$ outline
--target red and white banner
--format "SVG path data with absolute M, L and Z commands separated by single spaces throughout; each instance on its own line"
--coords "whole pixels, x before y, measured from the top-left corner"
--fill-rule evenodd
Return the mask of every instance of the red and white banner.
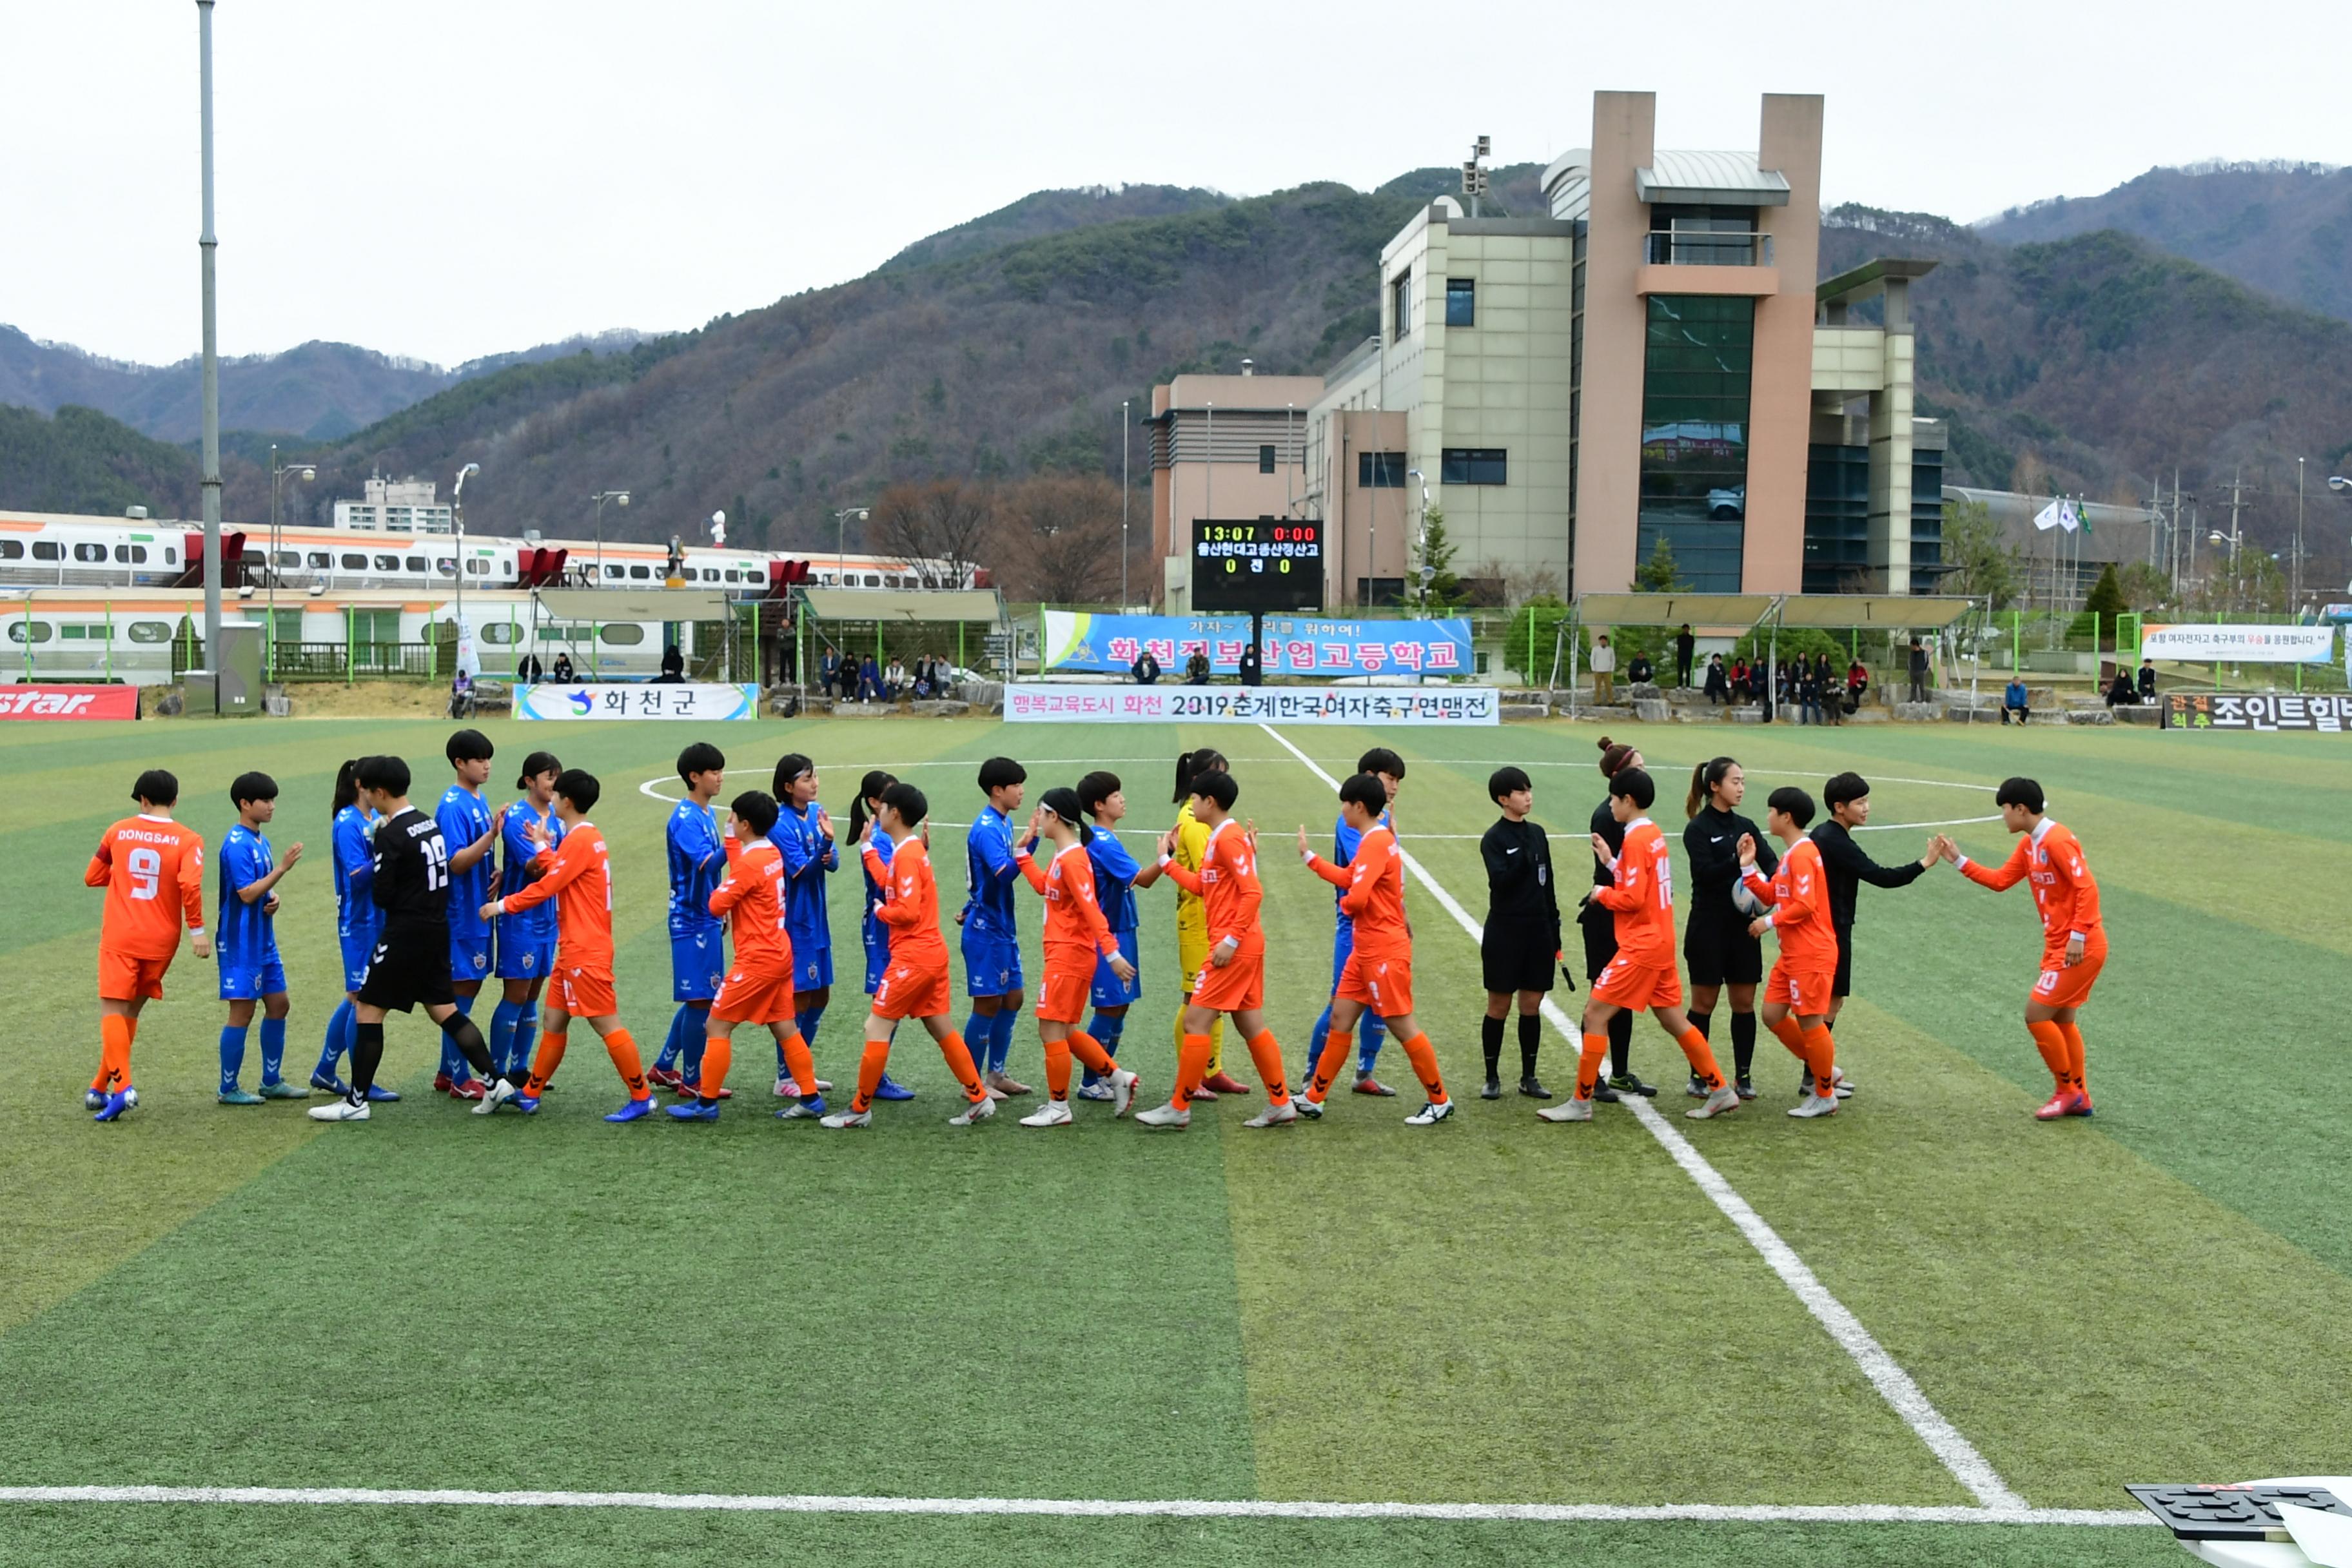
M 28 683 L 0 686 L 0 721 L 134 720 L 139 717 L 138 689 L 128 685 L 66 685 Z

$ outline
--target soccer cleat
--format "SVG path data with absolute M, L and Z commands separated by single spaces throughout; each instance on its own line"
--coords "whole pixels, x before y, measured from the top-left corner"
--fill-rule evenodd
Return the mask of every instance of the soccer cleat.
M 131 1102 L 125 1092 L 115 1092 L 106 1095 L 93 1117 L 93 1121 L 104 1123 L 117 1121 L 130 1107 Z
M 1297 1110 L 1299 1116 L 1308 1120 L 1320 1121 L 1325 1111 L 1325 1103 L 1307 1095 L 1293 1096 L 1290 1102 Z
M 1167 1129 L 1181 1130 L 1189 1126 L 1190 1115 L 1189 1110 L 1180 1110 L 1171 1103 L 1159 1106 L 1139 1113 L 1134 1119 L 1138 1124 L 1150 1129 Z
M 1014 1080 L 1000 1070 L 991 1070 L 983 1076 L 983 1083 L 992 1096 L 999 1098 L 1013 1098 L 1025 1097 L 1034 1092 L 1031 1087 Z
M 796 1100 L 774 1113 L 778 1120 L 823 1119 L 828 1108 L 821 1094 L 805 1100 Z
M 2049 1100 L 2033 1112 L 2035 1119 L 2044 1121 L 2056 1121 L 2065 1114 L 2066 1107 L 2071 1098 L 2070 1090 L 2055 1090 Z
M 364 1100 L 355 1103 L 347 1098 L 341 1098 L 324 1105 L 309 1109 L 308 1115 L 310 1120 L 325 1122 L 365 1121 L 371 1118 L 370 1103 Z
M 1358 1070 L 1353 1086 L 1353 1092 L 1370 1096 L 1391 1098 L 1395 1096 L 1396 1090 L 1379 1082 L 1369 1070 Z
M 1688 1119 L 1698 1120 L 1711 1119 L 1738 1109 L 1742 1102 L 1736 1089 L 1727 1084 L 1716 1089 L 1698 1106 L 1685 1112 Z
M 1204 1078 L 1202 1088 L 1217 1097 L 1229 1096 L 1245 1097 L 1252 1092 L 1251 1086 L 1229 1073 L 1222 1070 Z
M 2064 1114 L 2071 1117 L 2090 1117 L 2094 1115 L 2094 1109 L 2086 1091 L 2077 1090 L 2070 1097 Z
M 1750 1078 L 1741 1077 L 1736 1080 L 1735 1091 L 1742 1101 L 1754 1100 L 1758 1095 Z
M 1108 1102 L 1113 1099 L 1112 1091 L 1108 1082 L 1099 1080 L 1094 1083 L 1083 1085 L 1074 1091 L 1076 1098 L 1095 1102 Z
M 957 1116 L 949 1119 L 949 1126 L 969 1127 L 995 1115 L 996 1102 L 992 1097 L 984 1097 L 977 1101 L 968 1101 L 965 1110 Z
M 1451 1100 L 1442 1102 L 1433 1101 L 1426 1103 L 1421 1110 L 1404 1120 L 1407 1126 L 1430 1126 L 1450 1118 L 1455 1109 Z
M 1821 1096 L 1808 1093 L 1799 1105 L 1787 1110 L 1785 1114 L 1795 1119 L 1812 1119 L 1834 1115 L 1839 1106 L 1835 1095 Z
M 1125 1117 L 1130 1109 L 1136 1095 L 1139 1078 L 1138 1074 L 1121 1068 L 1116 1068 L 1107 1082 L 1114 1110 L 1114 1117 Z
M 870 1110 L 861 1111 L 854 1110 L 823 1117 L 820 1123 L 824 1128 L 835 1130 L 866 1128 L 872 1124 L 872 1114 Z
M 795 1080 L 788 1075 L 778 1079 L 774 1092 L 778 1098 L 799 1100 L 801 1091 Z M 815 1092 L 820 1094 L 834 1088 L 833 1082 L 820 1079 L 815 1081 Z M 728 1098 L 727 1091 L 722 1089 L 720 1098 Z
M 1531 1075 L 1522 1079 L 1518 1087 L 1519 1093 L 1525 1097 L 1541 1100 L 1549 1100 L 1553 1095 L 1536 1079 Z
M 1591 1097 L 1597 1103 L 1620 1103 L 1622 1098 L 1620 1092 L 1605 1081 L 1597 1081 Z
M 1629 1093 L 1647 1098 L 1654 1098 L 1658 1091 L 1655 1086 L 1647 1083 L 1630 1071 L 1621 1075 L 1613 1075 L 1606 1080 L 1606 1086 L 1622 1095 Z
M 1191 1098 L 1194 1102 L 1213 1103 L 1220 1098 L 1218 1094 L 1206 1087 L 1204 1083 L 1193 1091 Z
M 1070 1127 L 1074 1121 L 1073 1113 L 1066 1101 L 1049 1100 L 1031 1115 L 1020 1119 L 1018 1125 L 1032 1128 Z
M 667 1115 L 677 1121 L 716 1122 L 719 1118 L 719 1108 L 717 1103 L 704 1104 L 698 1100 L 687 1101 L 667 1107 Z
M 469 1078 L 453 1085 L 448 1091 L 450 1099 L 479 1102 L 485 1100 L 489 1091 L 479 1079 Z
M 674 1092 L 681 1091 L 684 1084 L 683 1075 L 675 1068 L 657 1067 L 646 1071 L 645 1075 L 649 1085 Z
M 391 1103 L 399 1101 L 402 1096 L 396 1091 L 378 1085 L 371 1085 L 366 1093 L 366 1100 L 371 1103 Z M 347 1098 L 350 1090 L 346 1089 L 341 1097 Z
M 331 1073 L 314 1073 L 310 1079 L 310 1086 L 312 1089 L 339 1098 L 346 1098 L 350 1092 L 349 1087 Z
M 436 1075 L 432 1084 L 433 1092 L 446 1094 L 452 1090 L 453 1079 L 445 1072 Z
M 245 1091 L 240 1088 L 233 1086 L 216 1092 L 217 1102 L 226 1106 L 248 1106 L 258 1105 L 264 1102 L 261 1096 Z
M 1853 1092 L 1853 1087 L 1847 1079 L 1842 1068 L 1833 1066 L 1832 1074 L 1832 1085 L 1835 1098 L 1843 1099 L 1851 1097 Z
M 698 1098 L 701 1095 L 698 1080 L 689 1079 L 684 1081 L 677 1092 L 686 1098 Z M 719 1100 L 725 1100 L 732 1098 L 734 1090 L 721 1086 L 715 1098 Z
M 630 1122 L 644 1119 L 651 1113 L 654 1108 L 652 1100 L 649 1096 L 644 1099 L 631 1099 L 622 1107 L 602 1118 L 605 1122 L 617 1124 Z
M 1490 1076 L 1486 1079 L 1481 1093 L 1481 1098 L 1489 1100 L 1499 1100 L 1502 1096 L 1502 1087 L 1498 1078 Z
M 276 1082 L 265 1082 L 260 1085 L 258 1091 L 262 1099 L 267 1100 L 308 1100 L 310 1091 L 308 1087 L 298 1085 L 287 1080 L 281 1079 Z
M 1562 1104 L 1539 1109 L 1537 1113 L 1539 1118 L 1550 1121 L 1561 1122 L 1573 1121 L 1588 1122 L 1593 1120 L 1592 1100 L 1586 1099 L 1573 1097 Z
M 519 1111 L 526 1115 L 534 1115 L 539 1111 L 541 1105 L 541 1097 L 526 1092 L 519 1092 L 508 1102 Z
M 107 1097 L 104 1091 L 94 1088 L 86 1091 L 84 1100 L 84 1109 L 94 1111 L 103 1107 Z
M 1685 1092 L 1686 1097 L 1704 1100 L 1710 1097 L 1710 1092 L 1695 1071 L 1688 1076 Z
M 1297 1101 L 1286 1100 L 1282 1105 L 1270 1105 L 1258 1115 L 1248 1120 L 1244 1124 L 1244 1128 L 1262 1129 L 1294 1124 L 1299 1118 Z
M 877 1082 L 873 1097 L 878 1100 L 897 1102 L 913 1100 L 916 1091 L 895 1081 L 886 1072 Z M 831 1084 L 820 1083 L 820 1089 L 831 1089 Z
M 510 1080 L 501 1077 L 496 1084 L 486 1089 L 472 1109 L 472 1114 L 482 1116 L 492 1114 L 499 1106 L 516 1101 L 520 1097 L 520 1093 Z

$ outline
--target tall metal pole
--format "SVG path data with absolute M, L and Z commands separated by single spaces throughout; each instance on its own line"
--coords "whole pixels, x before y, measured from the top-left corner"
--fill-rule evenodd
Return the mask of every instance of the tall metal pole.
M 202 313 L 202 403 L 201 478 L 206 665 L 218 670 L 222 614 L 221 486 L 219 447 L 218 370 L 216 332 L 212 85 L 212 19 L 214 0 L 196 0 L 200 25 L 200 143 L 202 212 L 200 240 Z
M 264 646 L 266 665 L 265 683 L 275 675 L 275 642 L 278 627 L 275 601 L 279 555 L 279 480 L 280 468 L 278 444 L 272 442 L 270 448 L 272 487 L 270 510 L 268 615 L 268 626 Z
M 1120 605 L 1123 612 L 1131 603 L 1129 596 L 1129 517 L 1131 499 L 1131 483 L 1129 476 L 1131 437 L 1130 399 L 1122 399 L 1122 539 Z
M 2305 500 L 2305 458 L 2299 457 L 2297 460 L 2298 468 L 2297 517 L 2290 599 L 2290 612 L 2300 616 Z

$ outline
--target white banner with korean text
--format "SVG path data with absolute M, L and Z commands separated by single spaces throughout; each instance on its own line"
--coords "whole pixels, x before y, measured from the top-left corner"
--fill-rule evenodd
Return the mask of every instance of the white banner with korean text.
M 2335 630 L 2331 626 L 2296 626 L 2151 624 L 2144 627 L 2141 652 L 2145 658 L 2188 661 L 2326 664 L 2331 660 Z
M 1499 691 L 1492 687 L 1417 686 L 1139 686 L 1064 682 L 1021 682 L 1005 688 L 1004 718 L 1012 722 L 1075 722 L 1385 725 L 1494 725 L 1499 722 Z
M 757 716 L 758 688 L 752 685 L 646 682 L 616 683 L 541 683 L 517 688 L 514 707 L 517 719 L 580 721 L 636 720 L 713 721 L 751 720 Z

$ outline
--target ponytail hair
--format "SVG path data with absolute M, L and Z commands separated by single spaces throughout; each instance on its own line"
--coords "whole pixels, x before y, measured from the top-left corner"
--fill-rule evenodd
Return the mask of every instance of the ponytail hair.
M 1718 756 L 1695 766 L 1685 801 L 1685 817 L 1695 817 L 1703 805 L 1710 800 L 1714 789 L 1723 782 L 1730 767 L 1736 765 L 1736 760 L 1728 756 Z
M 347 759 L 340 764 L 335 779 L 331 807 L 331 822 L 342 809 L 358 805 L 358 779 L 359 759 Z
M 1094 830 L 1085 820 L 1086 813 L 1076 791 L 1066 786 L 1057 786 L 1045 792 L 1040 802 L 1044 808 L 1067 826 L 1076 829 L 1081 845 L 1091 844 Z
M 1634 753 L 1635 747 L 1615 742 L 1609 737 L 1603 734 L 1597 742 L 1601 757 L 1599 767 L 1604 780 L 1613 779 Z
M 869 770 L 864 776 L 850 811 L 848 828 L 848 841 L 853 844 L 858 842 L 870 815 L 868 802 L 877 803 L 887 790 L 898 782 L 894 775 L 883 770 Z
M 1223 754 L 1213 748 L 1203 747 L 1181 753 L 1176 762 L 1172 803 L 1180 805 L 1193 797 L 1192 784 L 1202 773 L 1228 772 L 1229 764 Z

